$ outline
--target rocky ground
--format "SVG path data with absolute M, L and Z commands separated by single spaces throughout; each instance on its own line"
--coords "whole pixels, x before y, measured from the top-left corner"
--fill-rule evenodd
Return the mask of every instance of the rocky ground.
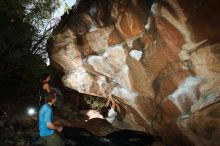
M 56 124 L 63 125 L 65 126 L 64 131 L 60 134 L 64 137 L 66 146 L 89 145 L 106 145 L 113 146 L 124 145 L 124 144 L 133 146 L 138 144 L 138 146 L 143 145 L 149 141 L 154 141 L 150 135 L 128 131 L 120 131 L 109 124 L 104 120 L 100 118 L 102 117 L 96 111 L 92 110 L 76 112 L 72 110 L 74 109 L 72 105 L 66 102 L 62 108 L 63 109 L 55 109 L 55 118 Z M 37 113 L 32 116 L 27 115 L 28 108 L 34 107 L 37 112 L 37 102 L 33 100 L 28 100 L 24 102 L 23 100 L 9 100 L 1 102 L 0 108 L 0 146 L 31 146 L 36 141 L 38 137 L 37 118 Z M 159 142 L 156 142 L 152 145 L 160 146 L 164 146 Z

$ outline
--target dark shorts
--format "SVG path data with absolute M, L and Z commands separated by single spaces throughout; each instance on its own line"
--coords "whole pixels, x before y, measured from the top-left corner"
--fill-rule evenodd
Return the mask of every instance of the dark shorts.
M 45 142 L 45 146 L 64 146 L 64 142 L 60 136 L 55 133 L 53 134 L 48 136 L 42 137 L 41 137 Z

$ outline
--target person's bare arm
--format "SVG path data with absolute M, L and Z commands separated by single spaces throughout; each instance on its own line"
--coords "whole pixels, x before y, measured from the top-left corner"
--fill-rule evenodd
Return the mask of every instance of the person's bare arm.
M 115 111 L 116 105 L 115 100 L 111 97 L 112 106 L 110 107 L 113 108 Z
M 49 93 L 51 92 L 51 89 L 49 84 L 47 83 L 45 83 L 43 88 Z
M 111 97 L 108 97 L 108 99 L 105 105 L 107 108 L 109 106 L 111 99 Z
M 63 128 L 62 126 L 58 126 L 52 123 L 47 123 L 47 127 L 51 129 L 56 130 L 60 132 L 64 129 Z

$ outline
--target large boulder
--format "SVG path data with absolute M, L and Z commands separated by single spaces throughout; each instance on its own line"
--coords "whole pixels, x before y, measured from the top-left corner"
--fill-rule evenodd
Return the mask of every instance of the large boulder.
M 49 41 L 48 46 L 50 57 L 52 61 L 52 65 L 63 72 L 62 82 L 67 87 L 80 92 L 105 98 L 112 94 L 116 101 L 118 114 L 117 120 L 113 125 L 118 128 L 123 128 L 150 132 L 150 133 L 161 136 L 166 143 L 170 145 L 189 145 L 195 145 L 199 146 L 208 145 L 218 145 L 220 142 L 218 137 L 220 129 L 218 124 L 213 124 L 218 121 L 218 117 L 214 116 L 211 120 L 209 115 L 199 111 L 205 107 L 207 111 L 212 110 L 213 104 L 219 101 L 220 63 L 220 31 L 219 6 L 220 2 L 216 0 L 207 1 L 203 0 L 199 1 L 191 0 L 182 1 L 178 0 L 157 1 L 135 0 L 107 0 L 103 1 L 93 0 L 81 0 L 68 15 L 64 15 L 56 30 L 54 31 L 55 39 Z M 206 135 L 210 130 L 212 133 L 212 140 L 207 140 L 204 135 L 199 134 L 199 127 Z M 199 119 L 202 119 L 203 124 L 199 124 Z M 207 128 L 211 121 L 212 127 Z M 214 110 L 219 111 L 218 106 Z

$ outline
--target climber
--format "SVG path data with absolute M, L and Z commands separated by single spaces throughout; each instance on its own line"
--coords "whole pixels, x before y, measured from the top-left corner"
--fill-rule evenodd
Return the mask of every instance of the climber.
M 63 142 L 62 138 L 55 133 L 55 130 L 59 132 L 60 132 L 64 129 L 63 128 L 62 126 L 58 126 L 53 123 L 53 112 L 52 105 L 55 104 L 57 99 L 53 92 L 48 94 L 45 99 L 46 103 L 40 108 L 39 117 L 39 129 L 40 137 L 46 142 L 46 146 L 64 146 L 64 142 Z
M 117 114 L 116 110 L 115 112 L 116 104 L 113 98 L 112 99 L 112 95 L 110 95 L 107 102 L 105 106 L 101 108 L 100 113 L 103 117 L 104 118 L 108 121 L 108 123 L 112 124 L 115 120 L 117 115 Z M 111 99 L 111 109 L 108 109 L 108 108 L 110 101 Z
M 44 105 L 45 103 L 45 98 L 51 91 L 50 83 L 48 82 L 50 82 L 50 78 L 51 78 L 49 73 L 44 73 L 41 77 L 40 81 L 39 94 L 39 105 L 40 107 Z

